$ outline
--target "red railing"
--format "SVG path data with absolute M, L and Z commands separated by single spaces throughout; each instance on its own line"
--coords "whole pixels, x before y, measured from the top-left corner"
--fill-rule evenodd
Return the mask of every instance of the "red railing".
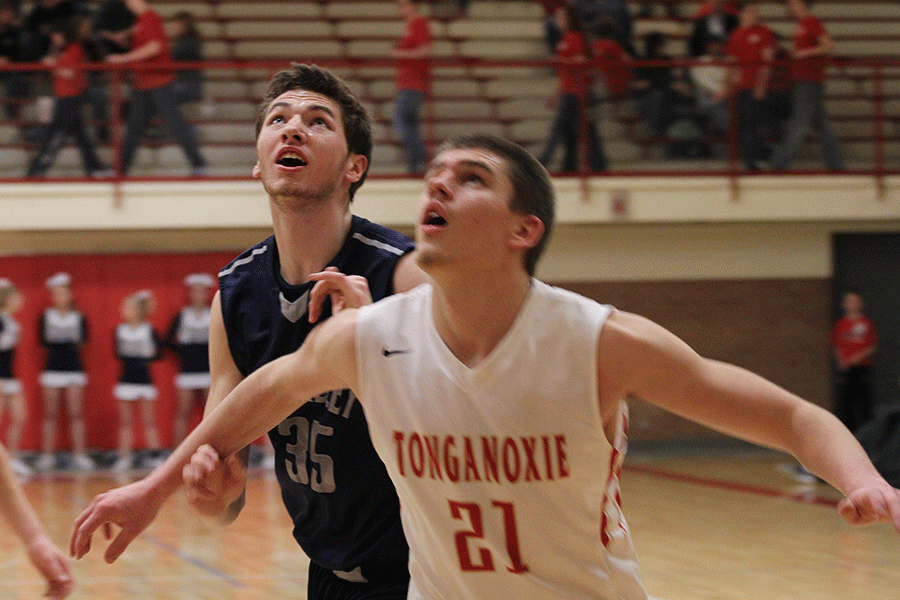
M 543 144 L 552 110 L 544 107 L 545 118 L 534 117 L 531 127 L 517 127 L 530 118 L 501 111 L 499 107 L 516 102 L 542 104 L 552 93 L 556 78 L 550 75 L 555 63 L 544 60 L 493 60 L 458 58 L 432 61 L 434 83 L 474 82 L 478 91 L 471 96 L 434 91 L 426 106 L 424 127 L 430 148 L 457 129 L 483 128 L 499 132 L 535 151 Z M 831 62 L 826 89 L 840 89 L 825 95 L 832 121 L 841 124 L 839 137 L 847 149 L 848 173 L 875 176 L 881 190 L 887 175 L 900 173 L 900 83 L 900 60 L 876 59 L 842 59 Z M 207 93 L 213 102 L 246 104 L 246 116 L 197 117 L 189 120 L 214 132 L 217 126 L 253 124 L 261 87 L 274 72 L 287 66 L 287 59 L 212 61 L 172 64 L 173 69 L 203 69 L 207 78 Z M 393 98 L 389 86 L 396 63 L 393 59 L 364 59 L 306 58 L 302 60 L 333 69 L 359 90 L 360 97 L 371 109 L 374 123 L 385 132 L 375 136 L 375 144 L 398 148 L 398 142 L 390 133 L 389 105 Z M 730 135 L 700 140 L 718 148 L 722 159 L 674 162 L 644 155 L 625 164 L 613 158 L 607 176 L 726 176 L 737 182 L 738 177 L 759 175 L 742 170 L 739 165 L 733 117 Z M 120 104 L 127 98 L 124 81 L 138 66 L 88 64 L 85 69 L 108 72 L 111 103 L 111 136 L 105 153 L 111 162 L 117 162 L 123 122 Z M 673 142 L 669 139 L 635 134 L 637 119 L 630 114 L 608 116 L 622 133 L 602 142 L 631 148 L 633 152 Z M 13 150 L 36 152 L 35 142 L 8 139 L 0 139 L 4 158 L 0 158 L 0 181 L 22 181 L 26 165 L 15 161 Z M 462 116 L 442 113 L 439 106 L 473 101 L 485 104 L 484 114 Z M 203 148 L 253 148 L 253 138 L 200 141 Z M 500 93 L 491 90 L 491 82 L 509 78 L 510 72 L 520 73 L 522 89 Z M 49 71 L 49 67 L 37 64 L 0 64 L 0 73 Z M 245 178 L 250 165 L 242 164 L 212 172 L 216 178 Z M 697 63 L 693 61 L 630 62 L 629 69 L 645 65 L 681 69 Z M 36 127 L 35 121 L 27 116 L 0 122 L 8 130 Z M 151 175 L 128 179 L 184 179 L 162 169 L 155 169 Z M 220 91 L 216 83 L 237 83 L 246 90 L 240 93 Z M 787 171 L 792 174 L 823 174 L 824 168 L 806 168 Z M 529 73 L 542 75 L 540 86 L 527 86 Z M 583 65 L 586 77 L 605 65 Z M 374 164 L 372 176 L 390 176 Z M 583 164 L 575 175 L 591 175 Z M 593 104 L 602 111 L 605 101 L 602 97 Z M 841 103 L 855 105 L 853 110 L 840 110 Z M 82 179 L 75 177 L 53 179 Z

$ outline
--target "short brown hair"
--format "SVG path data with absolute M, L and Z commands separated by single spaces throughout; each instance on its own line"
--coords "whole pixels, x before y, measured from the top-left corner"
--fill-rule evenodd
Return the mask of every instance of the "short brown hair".
M 445 142 L 438 148 L 438 153 L 453 149 L 482 149 L 494 153 L 502 159 L 513 187 L 510 209 L 514 212 L 523 215 L 533 215 L 540 219 L 544 226 L 543 236 L 539 242 L 525 253 L 524 264 L 526 271 L 533 276 L 538 262 L 550 238 L 555 219 L 555 192 L 548 172 L 540 162 L 521 146 L 505 139 L 489 134 L 462 135 Z
M 365 108 L 344 82 L 330 71 L 319 66 L 293 63 L 291 67 L 275 74 L 268 86 L 266 94 L 258 110 L 256 126 L 256 135 L 258 139 L 266 115 L 273 101 L 281 95 L 289 91 L 302 90 L 320 94 L 337 102 L 342 110 L 342 120 L 349 153 L 365 156 L 367 160 L 366 170 L 358 181 L 351 184 L 349 194 L 351 202 L 356 190 L 364 183 L 371 161 L 372 143 L 371 123 Z

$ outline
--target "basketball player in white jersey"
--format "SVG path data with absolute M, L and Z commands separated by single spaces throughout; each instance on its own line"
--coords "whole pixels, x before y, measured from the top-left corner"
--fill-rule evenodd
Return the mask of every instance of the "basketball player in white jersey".
M 853 436 L 832 414 L 739 367 L 701 358 L 675 336 L 647 320 L 546 285 L 531 277 L 553 223 L 553 192 L 546 171 L 520 147 L 490 136 L 471 136 L 447 144 L 428 168 L 416 232 L 418 261 L 435 282 L 355 310 L 344 310 L 314 330 L 299 351 L 274 360 L 245 379 L 162 466 L 142 481 L 97 497 L 75 522 L 70 551 L 78 558 L 89 550 L 92 531 L 111 523 L 123 528 L 106 552 L 114 557 L 152 520 L 162 501 L 182 484 L 182 470 L 200 443 L 225 458 L 290 412 L 304 399 L 334 387 L 349 386 L 364 405 L 374 446 L 384 461 L 401 500 L 404 529 L 410 544 L 410 598 L 542 598 L 645 600 L 627 524 L 619 507 L 618 483 L 627 418 L 625 398 L 631 394 L 726 433 L 794 454 L 804 465 L 847 495 L 838 511 L 851 524 L 890 522 L 900 533 L 900 492 L 883 480 Z

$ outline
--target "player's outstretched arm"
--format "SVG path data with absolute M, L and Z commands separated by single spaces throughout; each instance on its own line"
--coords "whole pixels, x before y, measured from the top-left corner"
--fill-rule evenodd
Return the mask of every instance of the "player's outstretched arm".
M 900 533 L 900 493 L 881 477 L 856 439 L 835 416 L 755 374 L 733 365 L 702 358 L 674 335 L 650 321 L 629 313 L 616 312 L 606 321 L 598 342 L 598 369 L 601 394 L 601 411 L 605 418 L 614 413 L 612 406 L 625 395 L 634 395 L 669 411 L 722 432 L 757 444 L 791 453 L 807 468 L 833 485 L 847 496 L 840 506 L 841 516 L 852 523 L 890 522 Z
M 92 534 L 100 527 L 110 538 L 113 526 L 119 530 L 104 554 L 108 563 L 116 560 L 135 537 L 148 527 L 164 502 L 181 486 L 183 469 L 202 445 L 208 444 L 218 456 L 229 456 L 275 426 L 305 401 L 329 390 L 346 388 L 357 389 L 355 343 L 356 311 L 346 310 L 313 331 L 299 350 L 268 363 L 243 380 L 195 429 L 164 463 L 144 479 L 97 496 L 75 521 L 70 543 L 70 553 L 78 559 L 90 551 Z
M 60 600 L 68 596 L 73 587 L 73 579 L 68 559 L 65 555 L 48 537 L 37 515 L 27 500 L 19 485 L 9 463 L 9 457 L 4 447 L 0 443 L 0 513 L 7 521 L 26 547 L 30 561 L 41 572 L 47 583 L 47 590 L 44 595 L 54 600 Z

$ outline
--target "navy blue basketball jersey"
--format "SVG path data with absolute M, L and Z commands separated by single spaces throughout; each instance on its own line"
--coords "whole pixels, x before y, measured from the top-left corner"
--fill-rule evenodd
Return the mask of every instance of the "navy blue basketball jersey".
M 308 401 L 269 433 L 275 452 L 275 471 L 281 487 L 283 500 L 294 525 L 294 537 L 312 561 L 328 569 L 349 572 L 358 568 L 368 578 L 387 569 L 407 569 L 408 550 L 399 518 L 399 501 L 384 466 L 372 446 L 362 408 L 350 390 L 336 390 Z M 229 347 L 236 366 L 245 377 L 263 365 L 298 348 L 314 326 L 308 322 L 308 298 L 314 282 L 298 286 L 289 285 L 282 279 L 274 236 L 242 253 L 219 273 L 220 300 Z M 393 274 L 399 258 L 414 248 L 411 239 L 354 215 L 349 234 L 337 255 L 328 263 L 346 274 L 366 277 L 374 301 L 393 293 Z M 326 302 L 321 320 L 330 316 L 330 303 Z

